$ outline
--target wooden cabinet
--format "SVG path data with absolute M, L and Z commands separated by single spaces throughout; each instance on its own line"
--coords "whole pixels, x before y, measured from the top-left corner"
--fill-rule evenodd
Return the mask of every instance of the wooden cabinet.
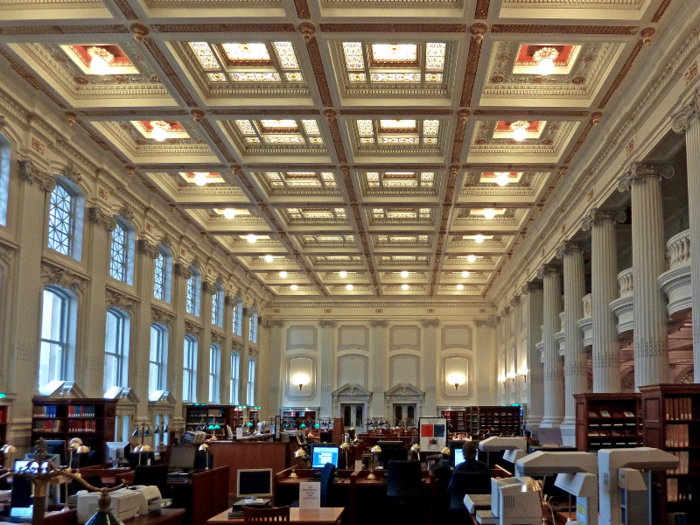
M 216 436 L 218 439 L 227 438 L 227 426 L 230 426 L 232 430 L 237 426 L 241 426 L 245 424 L 244 418 L 245 408 L 237 405 L 203 404 L 189 404 L 185 406 L 185 413 L 186 431 L 192 431 L 199 430 L 207 433 L 209 437 Z
M 467 407 L 443 407 L 439 409 L 440 415 L 446 418 L 449 432 L 454 433 L 462 433 L 467 432 L 467 415 L 468 411 Z
M 641 395 L 636 393 L 619 393 L 613 394 L 591 393 L 575 394 L 576 410 L 576 443 L 579 451 L 593 452 L 603 448 L 633 448 L 641 445 L 642 441 L 641 406 Z
M 522 407 L 518 406 L 473 406 L 467 408 L 467 419 L 470 423 L 469 427 L 472 435 L 481 438 L 493 436 L 520 436 L 522 428 Z

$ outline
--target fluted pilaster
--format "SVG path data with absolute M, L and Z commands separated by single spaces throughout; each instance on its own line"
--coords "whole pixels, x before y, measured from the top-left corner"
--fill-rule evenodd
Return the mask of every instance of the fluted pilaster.
M 268 414 L 272 416 L 280 413 L 280 386 L 282 383 L 282 337 L 284 321 L 276 319 L 274 320 L 266 320 L 265 323 L 270 329 L 269 352 L 268 389 Z
M 528 283 L 524 288 L 527 313 L 526 330 L 527 350 L 527 399 L 528 415 L 526 421 L 526 428 L 535 434 L 544 416 L 544 366 L 541 360 L 539 350 L 536 345 L 540 340 L 543 321 L 543 294 L 542 285 L 537 283 Z
M 616 317 L 608 305 L 618 297 L 617 262 L 617 248 L 615 222 L 623 222 L 626 218 L 624 211 L 605 211 L 593 209 L 583 222 L 583 230 L 591 230 L 592 248 L 592 259 L 591 263 L 592 283 L 591 303 L 592 317 L 592 357 L 593 391 L 597 393 L 616 393 L 621 391 L 619 348 Z
M 671 177 L 675 172 L 671 165 L 644 165 L 635 162 L 622 179 L 619 186 L 621 191 L 632 190 L 632 236 L 634 299 L 634 342 L 635 384 L 637 388 L 647 385 L 669 382 L 669 362 L 667 338 L 667 315 L 664 295 L 657 283 L 657 279 L 665 270 L 665 248 L 661 184 L 662 179 Z
M 382 417 L 385 415 L 384 402 L 385 382 L 384 357 L 387 321 L 385 320 L 376 320 L 371 322 L 371 329 L 372 333 L 371 340 L 372 345 L 371 350 L 372 403 L 371 408 L 372 417 Z
M 554 335 L 558 331 L 560 324 L 559 314 L 561 310 L 561 275 L 554 267 L 546 266 L 542 269 L 544 316 L 543 320 L 544 364 L 544 417 L 539 428 L 559 428 L 564 416 L 564 385 L 563 372 Z
M 321 335 L 321 375 L 320 379 L 321 407 L 321 414 L 324 418 L 333 416 L 332 409 L 333 375 L 334 345 L 335 333 L 335 321 L 329 320 L 324 320 L 320 322 L 322 334 Z
M 439 323 L 439 319 L 423 319 L 422 323 L 424 328 L 424 356 L 423 360 L 424 368 L 424 388 L 425 394 L 424 413 L 427 415 L 437 415 L 437 367 L 436 344 L 436 333 Z

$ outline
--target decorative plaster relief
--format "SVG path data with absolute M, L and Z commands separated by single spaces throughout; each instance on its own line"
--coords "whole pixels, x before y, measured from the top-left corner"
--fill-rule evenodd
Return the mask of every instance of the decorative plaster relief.
M 390 350 L 393 351 L 399 348 L 416 350 L 420 352 L 420 328 L 416 326 L 392 326 L 390 330 Z
M 287 351 L 300 348 L 308 349 L 312 351 L 317 351 L 317 328 L 313 326 L 290 326 L 287 331 Z
M 337 384 L 351 383 L 355 383 L 367 389 L 369 381 L 369 360 L 367 356 L 356 354 L 346 354 L 337 358 Z
M 341 326 L 338 331 L 338 338 L 339 342 L 337 350 L 358 349 L 368 350 L 369 342 L 369 329 L 365 326 Z
M 443 326 L 441 333 L 441 346 L 442 350 L 445 350 L 453 348 L 466 348 L 471 350 L 473 347 L 473 332 L 471 326 L 452 326 Z

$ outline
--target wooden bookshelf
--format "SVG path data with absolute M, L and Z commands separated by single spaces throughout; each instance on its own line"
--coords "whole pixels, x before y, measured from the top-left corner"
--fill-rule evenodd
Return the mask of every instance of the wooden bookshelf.
M 617 393 L 613 394 L 595 393 L 575 394 L 576 412 L 576 443 L 579 451 L 592 452 L 605 448 L 631 448 L 642 446 L 641 395 L 636 393 Z
M 520 406 L 473 406 L 468 408 L 467 414 L 468 420 L 472 422 L 470 426 L 472 435 L 482 438 L 493 436 L 520 436 L 522 427 L 522 410 Z
M 662 517 L 675 512 L 686 513 L 688 523 L 700 523 L 700 508 L 697 504 L 700 497 L 700 384 L 660 384 L 640 388 L 643 420 L 643 445 L 667 451 L 679 457 L 680 465 L 674 470 L 653 473 L 652 509 L 654 514 L 654 523 L 662 523 Z
M 0 408 L 0 448 L 7 443 L 7 436 L 9 424 L 9 406 L 3 404 Z
M 445 417 L 447 421 L 449 433 L 463 433 L 467 432 L 468 418 L 468 411 L 467 407 L 443 407 L 439 409 L 440 416 Z
M 306 424 L 307 428 L 311 428 L 317 419 L 318 413 L 318 409 L 314 407 L 310 409 L 306 408 L 298 408 L 290 407 L 281 409 L 282 425 L 282 430 L 296 430 L 301 423 Z
M 219 439 L 227 437 L 227 425 L 231 427 L 232 431 L 235 427 L 243 424 L 243 414 L 246 408 L 236 405 L 206 404 L 189 404 L 185 406 L 185 417 L 186 431 L 191 431 L 200 430 L 207 433 L 209 437 L 215 436 Z
M 114 440 L 115 433 L 116 411 L 117 401 L 94 398 L 55 399 L 48 397 L 38 396 L 33 398 L 32 433 L 31 442 L 35 443 L 40 437 L 46 440 L 65 440 L 67 445 L 72 438 L 77 437 L 81 439 L 85 445 L 97 454 L 96 462 L 104 461 L 105 454 L 105 443 Z

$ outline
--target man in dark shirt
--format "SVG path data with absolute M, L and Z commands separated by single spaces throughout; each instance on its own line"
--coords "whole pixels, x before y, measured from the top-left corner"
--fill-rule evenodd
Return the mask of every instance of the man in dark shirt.
M 484 463 L 476 459 L 478 454 L 477 445 L 471 441 L 466 441 L 462 448 L 465 461 L 455 467 L 454 472 L 477 472 L 481 471 L 484 472 L 490 476 L 491 474 L 488 466 Z

